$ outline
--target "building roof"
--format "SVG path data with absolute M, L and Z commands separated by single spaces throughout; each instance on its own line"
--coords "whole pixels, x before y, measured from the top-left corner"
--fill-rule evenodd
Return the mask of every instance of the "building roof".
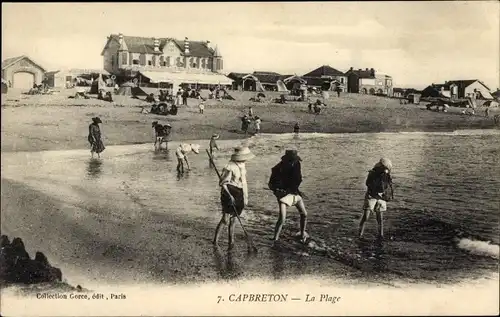
M 304 75 L 304 77 L 318 77 L 329 76 L 333 77 L 338 76 L 344 76 L 346 75 L 342 72 L 328 65 L 324 65 Z
M 351 68 L 350 70 L 345 73 L 348 74 L 353 74 L 360 78 L 374 79 L 375 77 L 375 71 L 373 68 L 371 69 L 366 68 L 365 70 L 361 69 L 356 70 Z
M 244 73 L 232 72 L 227 75 L 227 77 L 228 77 L 234 80 L 240 80 L 247 75 L 249 75 L 249 73 Z
M 21 56 L 14 57 L 6 59 L 2 61 L 2 70 L 14 64 L 23 59 L 27 59 L 37 66 L 43 71 L 45 72 L 45 69 L 37 63 L 32 60 L 32 59 L 25 55 L 21 55 Z
M 278 80 L 282 79 L 282 75 L 278 73 L 274 72 L 255 71 L 251 74 L 255 77 L 262 83 L 266 83 L 273 84 L 277 83 Z
M 136 53 L 144 53 L 151 54 L 155 53 L 154 48 L 154 38 L 150 37 L 124 36 L 123 37 L 125 46 L 129 52 Z M 207 42 L 201 41 L 189 41 L 189 56 L 204 57 L 220 56 L 218 49 L 216 50 L 209 47 Z M 182 55 L 186 55 L 184 52 L 184 40 L 180 40 L 171 38 L 158 38 L 160 51 L 162 50 L 168 42 L 173 41 L 180 50 Z M 101 55 L 103 54 L 110 41 L 115 41 L 119 44 L 119 35 L 113 34 L 108 38 L 108 41 Z
M 228 85 L 232 84 L 233 80 L 224 75 L 220 74 L 187 74 L 182 72 L 158 71 L 141 71 L 140 73 L 141 75 L 150 79 L 151 83 L 159 83 L 164 82 L 171 83 L 176 82 L 198 84 L 214 84 Z
M 458 89 L 464 89 L 472 84 L 476 82 L 478 82 L 482 85 L 489 90 L 490 90 L 484 83 L 477 79 L 471 79 L 469 80 L 456 80 L 448 81 L 444 84 L 453 85 L 451 84 L 456 85 L 460 88 Z

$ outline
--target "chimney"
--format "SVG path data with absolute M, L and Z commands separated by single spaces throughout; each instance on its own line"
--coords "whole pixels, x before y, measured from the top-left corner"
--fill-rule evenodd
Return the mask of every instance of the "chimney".
M 350 67 L 350 71 L 353 71 L 353 67 Z
M 119 36 L 119 42 L 121 46 L 123 43 L 124 38 L 122 33 L 120 33 Z
M 185 54 L 189 54 L 190 50 L 189 48 L 189 44 L 188 37 L 185 37 L 184 44 L 184 52 Z
M 371 76 L 375 76 L 375 69 L 373 68 L 370 69 Z
M 209 49 L 211 46 L 210 44 L 212 43 L 208 40 L 206 41 L 206 45 Z
M 155 52 L 159 52 L 160 51 L 159 48 L 160 43 L 159 39 L 155 38 L 153 38 L 154 44 L 154 50 Z
M 370 69 L 366 68 L 365 71 L 368 71 Z

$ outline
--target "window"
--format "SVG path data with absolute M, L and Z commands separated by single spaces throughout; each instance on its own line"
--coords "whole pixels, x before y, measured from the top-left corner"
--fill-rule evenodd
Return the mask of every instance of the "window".
M 140 65 L 145 66 L 146 64 L 146 56 L 145 54 L 141 54 L 140 57 Z
M 169 67 L 171 66 L 171 59 L 169 55 L 166 59 L 166 66 Z
M 71 82 L 72 80 L 72 76 L 66 76 L 66 82 Z
M 194 67 L 194 59 L 192 56 L 189 60 L 189 63 L 190 67 Z
M 160 66 L 164 67 L 165 65 L 164 56 L 160 56 L 159 58 L 159 62 Z
M 202 59 L 201 62 L 201 66 L 202 68 L 206 68 L 207 67 L 206 63 L 206 59 Z
M 135 65 L 139 65 L 140 64 L 138 59 L 133 59 L 132 64 Z
M 148 66 L 152 66 L 153 64 L 151 60 L 149 60 L 147 61 L 148 65 Z
M 122 55 L 122 65 L 127 65 L 128 63 L 128 54 L 127 52 L 123 52 Z
M 177 57 L 176 60 L 176 66 L 178 67 L 182 67 L 183 65 L 181 61 L 181 57 Z
M 344 77 L 341 77 L 340 79 L 340 83 L 342 83 L 343 85 L 344 81 Z

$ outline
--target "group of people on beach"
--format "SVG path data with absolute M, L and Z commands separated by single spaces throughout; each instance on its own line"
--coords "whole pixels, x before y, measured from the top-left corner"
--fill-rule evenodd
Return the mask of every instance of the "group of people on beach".
M 234 230 L 236 222 L 248 204 L 249 198 L 247 179 L 246 162 L 256 157 L 247 146 L 240 146 L 235 148 L 230 160 L 223 169 L 219 179 L 220 193 L 220 200 L 222 208 L 222 216 L 216 228 L 213 244 L 217 246 L 222 226 L 228 225 L 229 249 L 234 248 Z M 287 214 L 287 208 L 295 206 L 300 214 L 300 230 L 297 235 L 302 242 L 306 242 L 309 236 L 306 231 L 307 221 L 307 213 L 304 201 L 304 195 L 299 188 L 302 182 L 302 173 L 301 164 L 302 160 L 295 149 L 288 149 L 281 158 L 280 162 L 272 168 L 268 186 L 277 200 L 279 211 L 278 219 L 275 226 L 273 238 L 274 243 L 278 242 Z M 383 240 L 383 214 L 387 209 L 387 201 L 393 200 L 393 190 L 391 173 L 392 163 L 388 158 L 381 158 L 369 172 L 365 184 L 367 188 L 364 199 L 363 211 L 358 232 L 359 238 L 363 237 L 366 222 L 372 213 L 375 213 L 378 226 L 378 239 Z M 190 169 L 188 158 L 189 153 L 199 154 L 200 145 L 181 143 L 175 150 L 177 161 L 177 171 L 181 174 Z M 99 125 L 103 121 L 98 117 L 94 117 L 89 127 L 89 133 L 88 140 L 90 144 L 92 158 L 96 152 L 100 156 L 105 147 L 102 141 Z M 155 149 L 161 144 L 165 133 L 170 134 L 171 125 L 160 125 L 156 120 L 152 125 L 156 132 Z M 221 137 L 217 134 L 212 134 L 209 145 L 210 165 L 214 167 L 212 158 L 215 150 L 219 150 L 216 140 Z M 294 128 L 296 134 L 300 128 L 298 122 Z
M 310 236 L 306 233 L 307 219 L 307 212 L 304 202 L 304 195 L 299 188 L 302 182 L 302 173 L 301 164 L 302 160 L 295 149 L 288 149 L 281 158 L 280 162 L 272 168 L 268 186 L 273 193 L 278 203 L 279 213 L 272 240 L 276 244 L 279 240 L 282 229 L 285 222 L 288 208 L 295 206 L 300 214 L 300 230 L 296 235 L 304 244 Z M 249 197 L 247 181 L 246 162 L 256 157 L 248 147 L 236 147 L 229 161 L 222 171 L 219 184 L 221 188 L 220 199 L 222 207 L 222 216 L 216 228 L 213 244 L 217 246 L 222 225 L 228 225 L 228 248 L 232 249 L 234 245 L 234 228 L 236 223 L 235 218 L 239 218 L 248 203 Z M 364 199 L 363 212 L 358 231 L 359 239 L 363 238 L 366 222 L 372 213 L 376 214 L 378 229 L 378 241 L 382 240 L 384 236 L 383 225 L 383 214 L 387 209 L 387 201 L 393 200 L 393 192 L 391 172 L 393 163 L 387 158 L 381 158 L 369 172 L 365 183 L 367 187 Z
M 250 106 L 248 109 L 248 114 L 244 114 L 241 118 L 241 129 L 245 134 L 246 136 L 249 132 L 249 129 L 253 122 L 254 134 L 258 134 L 260 133 L 262 120 L 259 116 L 254 115 L 253 108 Z

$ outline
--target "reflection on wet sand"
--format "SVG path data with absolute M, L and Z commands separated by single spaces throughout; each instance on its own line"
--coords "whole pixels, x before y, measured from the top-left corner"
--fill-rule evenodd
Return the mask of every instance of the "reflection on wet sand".
M 91 178 L 99 178 L 102 173 L 102 160 L 100 159 L 93 158 L 89 159 L 87 167 L 87 176 L 89 176 Z
M 272 274 L 275 280 L 276 279 L 281 279 L 285 276 L 284 273 L 285 266 L 284 263 L 284 257 L 282 253 L 276 250 L 271 250 L 272 262 Z
M 242 275 L 243 271 L 239 265 L 234 259 L 234 251 L 227 251 L 227 257 L 225 257 L 222 251 L 218 246 L 214 246 L 213 249 L 214 254 L 214 258 L 216 269 L 221 279 L 233 279 L 237 278 Z

